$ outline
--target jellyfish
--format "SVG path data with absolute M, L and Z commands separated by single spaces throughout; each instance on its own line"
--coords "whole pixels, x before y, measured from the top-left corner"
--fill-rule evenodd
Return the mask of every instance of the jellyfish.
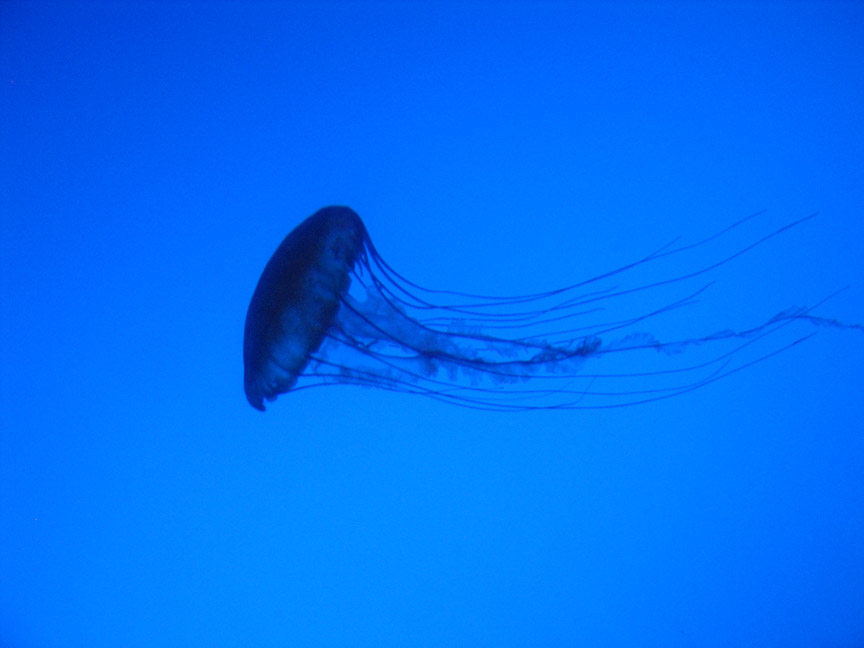
M 705 239 L 682 246 L 675 241 L 615 270 L 553 290 L 514 296 L 492 296 L 424 287 L 403 277 L 379 255 L 360 216 L 348 206 L 328 206 L 314 213 L 287 235 L 264 268 L 249 304 L 244 333 L 244 386 L 248 403 L 260 412 L 281 394 L 326 385 L 351 385 L 419 395 L 465 407 L 501 411 L 623 407 L 681 395 L 756 364 L 807 339 L 813 332 L 793 334 L 766 345 L 793 322 L 862 328 L 813 315 L 813 308 L 791 307 L 750 328 L 716 330 L 706 335 L 662 339 L 648 332 L 648 325 L 690 306 L 712 285 L 708 274 L 812 216 L 801 218 L 711 261 L 702 261 L 702 249 L 758 215 L 754 214 Z M 653 273 L 633 284 L 617 284 L 634 271 L 659 266 L 696 251 L 697 265 L 688 269 Z M 640 297 L 658 295 L 648 307 Z

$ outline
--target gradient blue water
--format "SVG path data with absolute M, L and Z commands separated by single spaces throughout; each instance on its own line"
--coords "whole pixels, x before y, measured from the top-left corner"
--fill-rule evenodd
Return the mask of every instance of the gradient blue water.
M 0 350 L 0 645 L 12 648 L 175 646 L 864 646 L 864 335 L 827 330 L 769 362 L 677 399 L 616 411 L 496 415 L 373 390 L 332 388 L 284 396 L 263 415 L 249 408 L 242 393 L 241 342 L 246 305 L 266 259 L 288 230 L 323 204 L 348 203 L 363 216 L 381 253 L 406 276 L 426 284 L 494 294 L 540 291 L 625 263 L 679 236 L 691 241 L 764 207 L 766 229 L 819 210 L 820 216 L 723 272 L 717 289 L 682 322 L 697 334 L 764 319 L 791 305 L 811 304 L 844 285 L 852 286 L 820 312 L 852 322 L 864 320 L 864 12 L 858 4 L 296 3 L 0 3 L 0 218 L 2 222 Z

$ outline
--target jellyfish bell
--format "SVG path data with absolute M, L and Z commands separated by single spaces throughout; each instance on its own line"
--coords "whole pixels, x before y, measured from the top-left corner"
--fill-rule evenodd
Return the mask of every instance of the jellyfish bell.
M 350 275 L 362 251 L 367 236 L 362 221 L 354 211 L 346 207 L 325 207 L 309 217 L 285 238 L 266 265 L 255 290 L 247 314 L 244 339 L 245 392 L 250 405 L 264 412 L 264 400 L 274 400 L 278 394 L 291 390 L 336 321 L 341 302 L 350 286 Z
M 755 217 L 756 213 L 701 241 L 676 247 L 670 244 L 629 264 L 569 286 L 535 294 L 499 297 L 425 288 L 401 276 L 379 255 L 359 215 L 347 206 L 324 207 L 297 226 L 280 244 L 263 270 L 248 308 L 244 338 L 244 383 L 247 400 L 258 411 L 285 392 L 340 383 L 422 395 L 466 407 L 503 411 L 621 407 L 680 395 L 741 370 L 809 338 L 798 330 L 782 339 L 777 333 L 801 321 L 844 328 L 862 328 L 815 316 L 810 308 L 790 308 L 755 326 L 741 330 L 724 329 L 701 336 L 663 340 L 644 330 L 645 325 L 693 304 L 711 284 L 704 276 L 810 217 L 791 223 L 705 263 L 703 249 Z M 670 271 L 623 286 L 613 283 L 642 268 L 674 261 Z M 657 296 L 649 309 L 631 298 L 638 293 Z M 682 269 L 678 259 L 689 254 L 696 257 L 696 265 Z M 683 291 L 680 286 L 695 282 L 695 286 Z

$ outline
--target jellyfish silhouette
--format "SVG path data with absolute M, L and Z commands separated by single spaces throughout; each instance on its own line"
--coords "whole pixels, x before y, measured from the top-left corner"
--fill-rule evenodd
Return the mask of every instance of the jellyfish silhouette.
M 362 386 L 421 395 L 466 407 L 503 411 L 621 407 L 681 395 L 760 362 L 806 339 L 812 333 L 774 337 L 794 322 L 861 328 L 812 315 L 812 308 L 790 308 L 749 329 L 716 331 L 708 335 L 663 341 L 643 330 L 646 324 L 689 306 L 713 283 L 704 276 L 812 216 L 799 219 L 708 262 L 703 249 L 759 214 L 752 215 L 705 239 L 676 247 L 674 242 L 615 270 L 551 291 L 508 297 L 497 297 L 425 288 L 401 276 L 379 255 L 360 217 L 349 207 L 329 206 L 308 217 L 283 240 L 264 269 L 248 307 L 244 338 L 245 392 L 249 403 L 258 410 L 281 394 L 311 387 L 337 384 Z M 625 287 L 612 283 L 637 271 L 672 261 L 677 263 Z M 678 259 L 687 254 L 697 257 L 695 266 L 682 272 Z M 669 298 L 669 290 L 697 280 L 704 283 Z M 649 308 L 635 296 L 660 295 Z M 690 349 L 708 350 L 693 355 Z

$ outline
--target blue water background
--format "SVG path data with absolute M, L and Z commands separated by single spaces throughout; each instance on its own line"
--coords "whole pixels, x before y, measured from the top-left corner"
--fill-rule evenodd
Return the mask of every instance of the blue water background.
M 427 285 L 500 295 L 548 290 L 632 261 L 673 239 L 695 240 L 763 208 L 754 236 L 816 211 L 820 215 L 724 269 L 714 288 L 686 315 L 647 328 L 660 336 L 758 324 L 786 307 L 810 305 L 848 284 L 820 313 L 854 323 L 864 320 L 864 12 L 860 3 L 514 3 L 494 2 L 214 3 L 2 2 L 0 11 L 0 645 L 11 648 L 350 646 L 864 646 L 864 334 L 825 329 L 803 344 L 723 381 L 674 399 L 620 410 L 490 414 L 383 391 L 333 387 L 283 396 L 262 416 L 243 397 L 241 347 L 246 306 L 263 265 L 284 235 L 321 205 L 349 204 L 361 214 L 380 252 L 403 275 Z

